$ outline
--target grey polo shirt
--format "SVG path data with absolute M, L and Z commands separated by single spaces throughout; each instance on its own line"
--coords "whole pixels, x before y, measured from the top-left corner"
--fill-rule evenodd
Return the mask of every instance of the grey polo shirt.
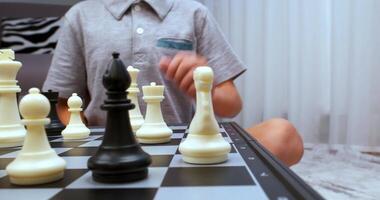
M 192 0 L 146 0 L 142 1 L 126 0 L 91 0 L 78 3 L 69 10 L 64 17 L 64 24 L 61 30 L 59 39 L 48 75 L 43 88 L 45 90 L 51 89 L 59 92 L 61 97 L 66 98 L 70 97 L 72 93 L 77 92 L 81 97 L 88 95 L 90 99 L 85 110 L 85 114 L 90 125 L 105 125 L 106 113 L 99 108 L 105 98 L 105 90 L 102 84 L 102 77 L 111 58 L 111 53 L 115 51 L 120 52 L 120 57 L 126 66 L 131 65 L 140 69 L 138 80 L 139 86 L 147 85 L 152 81 L 165 85 L 165 99 L 162 103 L 163 116 L 168 123 L 187 123 L 191 121 L 193 112 L 191 99 L 183 93 L 170 81 L 166 80 L 165 76 L 159 69 L 159 61 L 164 56 L 172 57 L 180 51 L 191 51 L 205 56 L 208 60 L 209 66 L 213 68 L 215 75 L 215 85 L 238 76 L 245 70 L 244 66 L 233 52 L 208 10 L 201 4 Z M 141 99 L 142 94 L 140 93 L 140 105 L 143 115 L 145 111 L 145 104 Z

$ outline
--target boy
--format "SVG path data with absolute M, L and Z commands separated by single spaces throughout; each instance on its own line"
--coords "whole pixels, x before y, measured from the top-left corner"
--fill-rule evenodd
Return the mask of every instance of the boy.
M 82 96 L 88 95 L 90 100 L 84 114 L 89 125 L 105 125 L 105 113 L 99 109 L 106 95 L 102 83 L 102 77 L 110 59 L 111 52 L 115 51 L 120 52 L 120 57 L 127 65 L 131 65 L 140 69 L 138 84 L 141 86 L 153 81 L 166 86 L 165 100 L 162 104 L 165 121 L 172 123 L 181 122 L 190 123 L 193 111 L 191 100 L 196 95 L 192 76 L 193 69 L 198 66 L 207 65 L 213 68 L 215 76 L 212 98 L 216 115 L 223 117 L 232 117 L 238 114 L 242 107 L 242 101 L 232 80 L 245 71 L 243 64 L 238 59 L 221 33 L 216 23 L 206 8 L 197 2 L 189 0 L 147 0 L 143 1 L 125 0 L 95 0 L 78 3 L 64 17 L 65 22 L 61 30 L 61 34 L 47 79 L 44 85 L 44 90 L 51 89 L 59 92 L 58 113 L 63 122 L 67 124 L 68 118 L 66 100 L 74 91 Z M 298 160 L 300 156 L 290 159 L 286 156 L 282 156 L 284 150 L 291 156 L 297 154 L 283 140 L 296 140 L 298 135 L 289 123 L 283 120 L 269 121 L 267 126 L 258 126 L 250 129 L 260 142 L 270 140 L 280 142 L 274 146 L 269 143 L 263 142 L 272 152 L 288 164 L 292 164 Z M 288 128 L 279 131 L 283 126 Z

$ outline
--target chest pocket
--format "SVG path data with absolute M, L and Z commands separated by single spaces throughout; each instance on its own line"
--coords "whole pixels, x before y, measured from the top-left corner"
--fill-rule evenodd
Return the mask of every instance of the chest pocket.
M 193 42 L 189 40 L 183 39 L 164 38 L 159 38 L 156 45 L 158 47 L 164 48 L 177 50 L 182 51 L 191 51 L 194 49 L 193 44 Z
M 173 57 L 180 51 L 194 51 L 194 44 L 191 40 L 183 39 L 179 39 L 163 37 L 164 38 L 159 38 L 156 43 L 156 48 L 161 56 L 172 57 Z

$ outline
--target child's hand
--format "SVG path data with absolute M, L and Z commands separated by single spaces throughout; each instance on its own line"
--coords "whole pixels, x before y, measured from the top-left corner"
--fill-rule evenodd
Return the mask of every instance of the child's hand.
M 160 64 L 160 69 L 166 74 L 166 78 L 175 82 L 178 87 L 184 92 L 188 95 L 194 98 L 196 93 L 193 78 L 193 72 L 196 67 L 201 66 L 207 66 L 207 59 L 202 56 L 193 53 L 183 52 L 178 53 L 172 58 L 165 57 L 161 59 Z

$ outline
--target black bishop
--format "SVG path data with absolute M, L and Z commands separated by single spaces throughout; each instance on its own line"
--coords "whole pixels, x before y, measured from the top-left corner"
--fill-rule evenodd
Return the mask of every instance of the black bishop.
M 112 183 L 119 182 L 125 182 L 134 181 L 146 178 L 148 174 L 148 167 L 151 163 L 151 159 L 150 155 L 143 151 L 140 145 L 137 141 L 132 130 L 130 122 L 129 111 L 135 107 L 128 98 L 126 90 L 131 85 L 131 79 L 124 64 L 119 58 L 119 53 L 112 53 L 113 59 L 109 65 L 103 77 L 103 84 L 106 90 L 107 98 L 101 108 L 107 112 L 106 128 L 103 140 L 95 155 L 88 160 L 88 167 L 92 172 L 92 176 L 95 181 Z

